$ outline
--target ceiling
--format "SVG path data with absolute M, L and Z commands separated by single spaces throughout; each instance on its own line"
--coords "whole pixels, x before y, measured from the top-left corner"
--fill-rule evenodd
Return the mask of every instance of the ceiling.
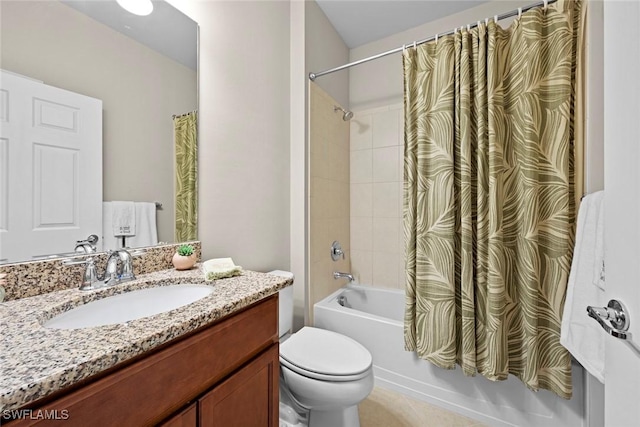
M 94 19 L 164 55 L 194 70 L 197 70 L 197 23 L 186 16 L 165 1 L 159 0 L 153 0 L 154 8 L 153 12 L 147 16 L 139 16 L 129 13 L 119 6 L 115 0 L 60 0 L 65 4 Z
M 354 48 L 362 45 L 417 26 L 476 6 L 488 0 L 481 0 L 384 0 L 315 0 L 348 47 Z
M 315 0 L 348 47 L 353 48 L 417 26 L 476 6 L 489 0 Z M 173 59 L 195 70 L 197 66 L 197 24 L 165 1 L 161 0 L 153 0 L 154 10 L 150 15 L 142 17 L 131 14 L 120 7 L 115 0 L 60 0 L 65 4 Z

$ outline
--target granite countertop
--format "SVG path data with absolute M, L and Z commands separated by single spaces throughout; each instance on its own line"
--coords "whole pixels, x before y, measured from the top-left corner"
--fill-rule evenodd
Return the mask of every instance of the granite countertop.
M 242 276 L 205 282 L 201 269 L 197 266 L 189 271 L 166 270 L 137 276 L 136 280 L 93 291 L 83 291 L 71 289 L 0 303 L 0 411 L 19 408 L 47 395 L 62 389 L 207 324 L 222 318 L 254 303 L 292 284 L 292 279 L 245 270 Z M 121 324 L 69 330 L 49 329 L 41 325 L 58 314 L 88 302 L 124 292 L 157 286 L 187 284 L 206 284 L 213 287 L 213 293 L 191 304 L 167 312 Z

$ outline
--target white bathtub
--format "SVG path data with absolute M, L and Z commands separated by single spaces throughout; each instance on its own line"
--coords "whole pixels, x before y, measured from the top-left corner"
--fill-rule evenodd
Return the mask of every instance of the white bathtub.
M 314 306 L 315 326 L 344 334 L 360 342 L 372 352 L 376 385 L 395 390 L 410 396 L 439 406 L 494 426 L 568 427 L 573 426 L 586 426 L 583 398 L 583 370 L 577 363 L 573 368 L 573 379 L 574 391 L 572 400 L 565 400 L 544 389 L 535 393 L 526 388 L 518 379 L 512 376 L 506 381 L 492 382 L 479 375 L 467 378 L 460 369 L 444 370 L 417 358 L 414 353 L 404 351 L 403 322 L 405 300 L 403 291 L 356 285 L 351 285 L 334 293 Z M 339 304 L 339 299 L 343 299 L 351 308 L 344 307 Z

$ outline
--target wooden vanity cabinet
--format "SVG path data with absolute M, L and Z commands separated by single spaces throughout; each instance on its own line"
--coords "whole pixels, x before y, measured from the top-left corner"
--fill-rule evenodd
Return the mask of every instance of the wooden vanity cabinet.
M 240 427 L 277 427 L 279 423 L 279 401 L 278 386 L 279 364 L 279 351 L 278 346 L 274 345 L 228 379 L 213 389 L 198 400 L 199 426 Z
M 59 421 L 22 419 L 11 422 L 9 426 L 43 426 L 53 424 L 68 426 L 136 426 L 159 425 L 167 427 L 215 426 L 234 427 L 276 427 L 278 423 L 279 400 L 278 391 L 279 366 L 278 327 L 278 299 L 274 295 L 215 323 L 140 356 L 136 360 L 93 381 L 86 381 L 83 385 L 68 392 L 58 392 L 55 397 L 24 407 L 33 410 L 65 412 L 69 418 Z
M 193 403 L 185 409 L 172 417 L 161 424 L 162 427 L 190 427 L 197 426 L 198 421 L 197 414 L 197 403 Z

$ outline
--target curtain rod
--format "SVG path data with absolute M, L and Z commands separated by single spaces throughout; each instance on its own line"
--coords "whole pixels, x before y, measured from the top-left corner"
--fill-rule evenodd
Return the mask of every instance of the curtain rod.
M 188 112 L 183 114 L 175 115 L 172 116 L 173 119 L 190 115 L 197 112 L 197 110 L 193 110 L 195 111 Z
M 429 38 L 407 44 L 394 49 L 346 64 L 341 66 L 315 73 L 309 73 L 308 77 L 312 82 L 318 77 L 342 70 L 390 55 L 401 51 L 409 46 L 416 46 L 435 40 L 439 37 L 450 35 L 455 33 L 459 27 L 458 27 L 445 33 L 437 34 Z M 494 20 L 497 21 L 518 15 L 536 7 L 544 6 L 545 8 L 550 4 L 557 2 L 557 0 L 545 0 L 525 7 L 519 8 L 503 14 L 494 16 Z M 478 22 L 467 26 L 468 29 L 474 28 L 478 26 Z

